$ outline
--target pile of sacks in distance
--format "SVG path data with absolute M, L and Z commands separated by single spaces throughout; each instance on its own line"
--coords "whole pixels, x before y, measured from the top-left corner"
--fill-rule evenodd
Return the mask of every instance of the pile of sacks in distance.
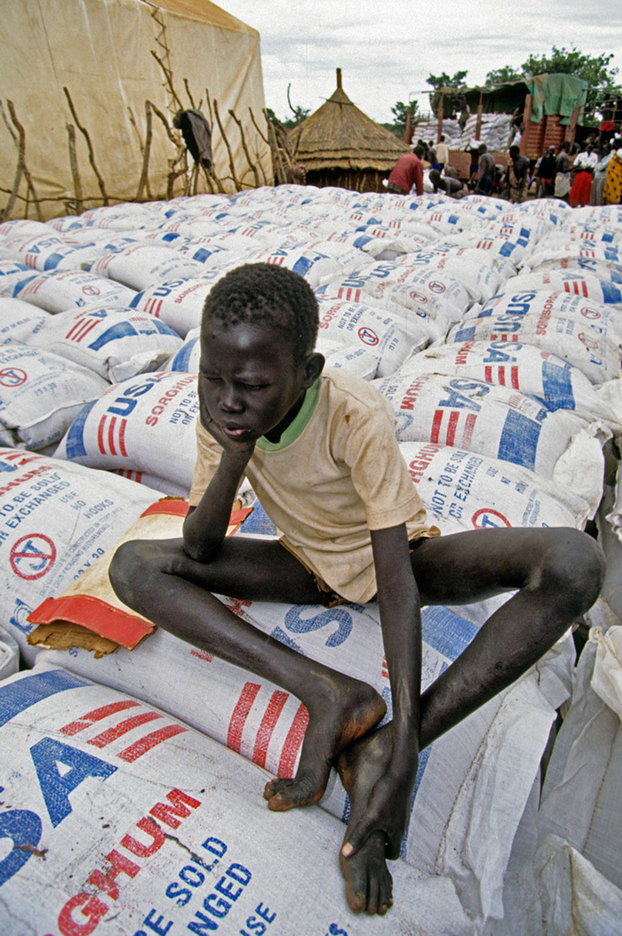
M 204 299 L 218 279 L 240 264 L 261 261 L 284 265 L 302 274 L 316 292 L 320 309 L 319 347 L 330 367 L 342 368 L 374 383 L 395 409 L 397 440 L 430 518 L 443 532 L 500 526 L 574 526 L 583 530 L 599 513 L 606 478 L 614 483 L 616 441 L 622 431 L 620 348 L 622 337 L 622 207 L 574 208 L 547 198 L 518 205 L 474 195 L 457 202 L 442 196 L 401 196 L 282 185 L 234 195 L 205 195 L 144 204 L 119 204 L 45 222 L 18 220 L 0 224 L 0 465 L 2 472 L 4 623 L 11 622 L 27 665 L 35 664 L 36 654 L 26 643 L 28 613 L 50 594 L 58 594 L 126 531 L 148 505 L 162 495 L 187 496 L 194 466 L 200 319 Z M 606 888 L 606 910 L 619 906 L 621 875 L 602 842 L 615 832 L 605 820 L 601 837 L 591 845 L 576 832 L 576 811 L 555 799 L 567 763 L 553 761 L 548 815 L 542 806 L 536 814 L 553 834 L 543 866 L 550 869 L 553 854 L 563 878 L 567 850 L 586 865 L 584 892 Z M 465 843 L 460 868 L 452 871 L 450 855 L 412 859 L 452 877 L 470 914 L 483 919 L 503 917 L 503 875 L 539 764 L 540 751 L 502 853 L 485 869 L 490 842 L 480 836 L 481 867 L 464 872 L 465 855 L 476 846 Z M 565 686 L 555 706 L 575 691 L 574 653 L 566 647 Z M 620 507 L 611 493 L 607 523 L 600 514 L 603 538 L 620 526 Z M 61 521 L 52 534 L 44 512 L 55 499 Z M 584 787 L 565 790 L 572 804 L 587 801 Z M 270 534 L 270 524 L 256 505 L 256 530 Z M 477 605 L 468 612 L 475 626 L 491 608 Z M 467 899 L 468 881 L 479 880 L 478 898 Z M 607 605 L 598 622 L 616 623 Z M 17 485 L 33 482 L 27 497 Z M 585 685 L 576 706 L 585 705 Z
M 446 143 L 450 149 L 464 150 L 484 142 L 490 152 L 507 151 L 511 126 L 511 118 L 506 114 L 492 114 L 483 113 L 479 119 L 480 128 L 479 137 L 477 133 L 478 118 L 476 114 L 470 115 L 462 129 L 457 119 L 443 119 L 442 130 Z M 426 141 L 437 139 L 438 129 L 438 123 L 435 119 L 424 123 L 418 123 L 415 129 L 414 136 L 416 140 L 422 139 Z M 520 134 L 512 141 L 518 143 L 520 139 Z

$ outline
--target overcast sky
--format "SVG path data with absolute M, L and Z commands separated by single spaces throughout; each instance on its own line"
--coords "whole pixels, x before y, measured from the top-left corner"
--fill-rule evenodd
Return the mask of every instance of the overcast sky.
M 618 79 L 622 84 L 622 4 L 617 0 L 439 0 L 426 3 L 418 0 L 227 0 L 220 0 L 219 5 L 260 32 L 266 105 L 282 119 L 291 116 L 287 102 L 287 87 L 290 82 L 292 104 L 315 110 L 334 92 L 336 67 L 342 68 L 343 88 L 353 102 L 377 122 L 392 121 L 391 106 L 398 100 L 418 99 L 420 109 L 429 110 L 427 75 L 466 69 L 468 85 L 482 84 L 488 71 L 507 65 L 518 68 L 530 54 L 549 54 L 553 45 L 577 49 L 591 55 L 615 53 L 611 64 L 621 69 Z

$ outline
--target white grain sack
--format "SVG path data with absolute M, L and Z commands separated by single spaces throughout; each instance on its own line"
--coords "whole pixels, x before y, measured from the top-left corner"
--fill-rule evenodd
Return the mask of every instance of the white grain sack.
M 127 379 L 111 387 L 89 406 L 85 407 L 66 432 L 55 453 L 57 457 L 93 467 L 127 469 L 147 472 L 190 489 L 196 454 L 195 424 L 199 410 L 196 375 L 158 372 Z
M 337 858 L 344 826 L 317 808 L 276 815 L 268 810 L 260 794 L 268 776 L 260 769 L 167 715 L 126 695 L 87 682 L 56 668 L 11 677 L 0 686 L 3 715 L 1 733 L 6 769 L 4 799 L 11 804 L 0 820 L 9 849 L 2 862 L 0 926 L 4 932 L 57 932 L 63 936 L 104 932 L 114 936 L 152 932 L 283 933 L 299 936 L 355 933 L 406 936 L 415 929 L 423 936 L 471 936 L 472 923 L 462 909 L 450 880 L 419 873 L 402 862 L 393 863 L 395 905 L 385 918 L 354 917 L 346 905 Z
M 158 370 L 180 347 L 183 341 L 178 334 L 162 322 L 146 313 L 141 313 L 129 308 L 89 308 L 88 310 L 59 313 L 49 318 L 26 343 L 55 353 L 69 361 L 89 369 L 111 382 L 119 381 L 143 372 Z
M 434 374 L 424 374 L 417 377 L 397 375 L 378 382 L 378 389 L 390 401 L 396 417 L 397 440 L 430 442 L 464 449 L 524 467 L 543 477 L 555 479 L 559 460 L 572 464 L 577 458 L 572 438 L 586 428 L 587 423 L 576 415 L 564 410 L 552 412 L 531 397 L 515 390 L 463 376 L 453 377 Z M 577 470 L 593 472 L 602 478 L 603 460 L 602 455 L 589 465 L 583 458 Z
M 0 345 L 0 445 L 20 445 L 32 449 L 41 449 L 58 441 L 86 403 L 98 398 L 108 387 L 107 381 L 91 371 L 68 362 L 55 354 L 19 344 Z
M 33 629 L 26 616 L 47 597 L 61 591 L 112 544 L 158 495 L 148 489 L 116 476 L 22 450 L 2 448 L 0 454 L 0 548 L 3 560 L 0 566 L 1 621 L 17 639 L 26 664 L 32 662 L 34 650 L 26 645 L 26 635 Z
M 22 300 L 54 313 L 63 312 L 71 309 L 89 307 L 95 304 L 110 307 L 129 305 L 136 295 L 135 290 L 107 278 L 82 270 L 72 271 L 43 273 L 30 279 L 19 288 L 14 289 L 14 295 Z
M 590 506 L 583 497 L 571 491 L 563 491 L 565 502 L 560 501 L 558 486 L 522 467 L 459 449 L 431 443 L 400 442 L 400 449 L 432 522 L 445 532 L 454 532 L 459 529 L 513 526 L 568 526 L 583 527 L 591 512 Z
M 462 323 L 451 328 L 446 339 L 448 343 L 462 343 L 475 340 L 527 344 L 552 352 L 580 369 L 593 384 L 601 384 L 620 375 L 620 356 L 617 339 L 602 332 L 588 322 L 582 324 L 574 320 L 551 314 L 546 310 L 541 313 L 514 314 L 510 312 L 466 319 Z
M 408 359 L 394 378 L 427 374 L 443 374 L 448 376 L 469 377 L 522 392 L 538 399 L 550 410 L 568 409 L 587 420 L 603 419 L 616 434 L 622 429 L 622 416 L 609 402 L 596 392 L 595 387 L 579 369 L 551 352 L 532 345 L 517 342 L 472 340 L 461 344 L 437 342 Z
M 433 320 L 416 315 L 396 319 L 379 304 L 358 302 L 350 303 L 344 300 L 333 300 L 318 296 L 319 310 L 319 336 L 340 342 L 350 348 L 368 350 L 377 357 L 377 376 L 387 376 L 393 373 L 406 359 L 410 354 L 427 346 L 431 341 L 440 337 L 441 330 Z
M 16 342 L 28 344 L 30 338 L 46 321 L 51 316 L 48 312 L 35 308 L 31 304 L 18 299 L 10 298 L 0 295 L 0 343 L 5 344 Z

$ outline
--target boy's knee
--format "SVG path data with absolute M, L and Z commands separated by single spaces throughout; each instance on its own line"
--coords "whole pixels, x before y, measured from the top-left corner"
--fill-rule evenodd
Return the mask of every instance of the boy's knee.
M 574 529 L 559 530 L 554 550 L 548 551 L 543 575 L 554 583 L 567 606 L 574 606 L 576 615 L 582 614 L 594 604 L 601 590 L 605 569 L 605 560 L 603 552 L 596 540 L 588 534 Z
M 141 583 L 145 582 L 146 571 L 144 557 L 140 548 L 141 541 L 129 541 L 120 545 L 115 552 L 109 566 L 109 578 L 114 591 L 123 602 L 131 606 L 131 595 Z

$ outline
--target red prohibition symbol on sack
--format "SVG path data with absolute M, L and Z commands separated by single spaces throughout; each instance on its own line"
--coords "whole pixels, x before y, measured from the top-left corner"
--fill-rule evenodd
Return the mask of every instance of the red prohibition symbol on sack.
M 597 319 L 601 318 L 601 314 L 598 310 L 594 309 L 590 309 L 589 307 L 585 307 L 581 309 L 581 315 L 588 319 Z
M 33 580 L 43 577 L 52 567 L 56 558 L 56 548 L 54 542 L 44 534 L 31 534 L 22 537 L 16 541 L 11 550 L 9 560 L 14 573 L 25 580 Z
M 379 338 L 374 330 L 366 326 L 362 326 L 362 327 L 358 329 L 358 335 L 361 340 L 366 344 L 372 346 L 379 344 Z
M 86 295 L 94 295 L 96 296 L 100 294 L 100 288 L 93 284 L 87 284 L 82 287 L 82 292 Z
M 501 513 L 495 509 L 491 508 L 481 508 L 474 513 L 472 517 L 472 523 L 475 529 L 480 529 L 503 526 L 511 527 L 509 520 Z
M 438 294 L 443 294 L 446 290 L 446 285 L 438 281 L 431 280 L 428 285 L 431 291 Z
M 27 373 L 20 368 L 11 367 L 8 367 L 0 369 L 0 384 L 7 387 L 13 387 L 23 385 L 27 380 Z

